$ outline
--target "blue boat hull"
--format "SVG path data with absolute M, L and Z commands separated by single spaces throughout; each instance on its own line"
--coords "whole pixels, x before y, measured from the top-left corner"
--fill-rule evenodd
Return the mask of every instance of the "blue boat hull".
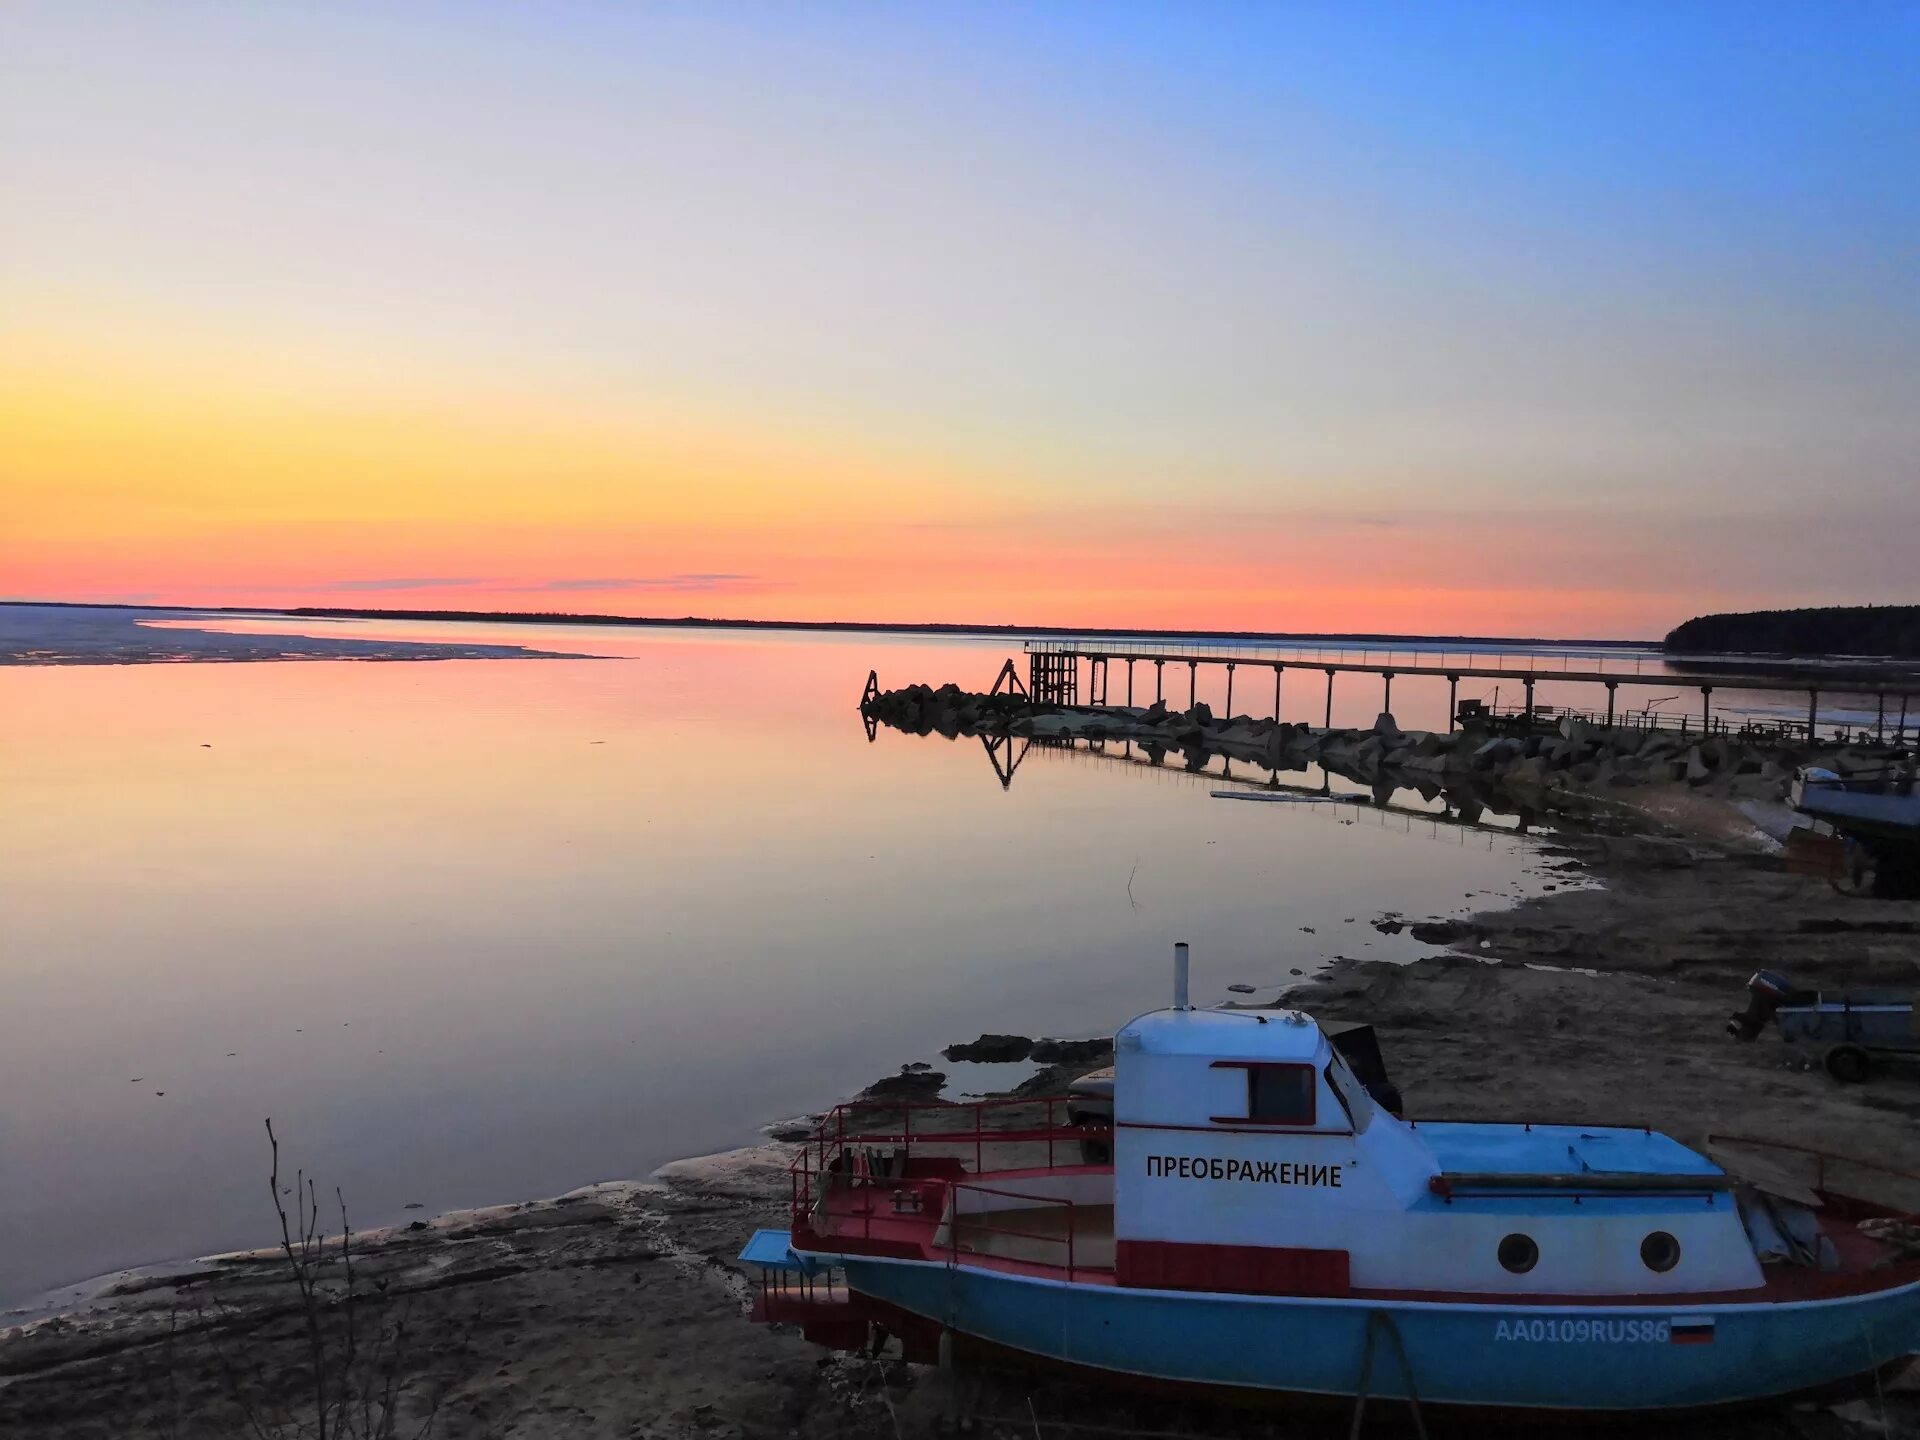
M 1475 1304 L 1214 1294 L 1077 1284 L 934 1262 L 842 1256 L 851 1289 L 968 1337 L 1045 1361 L 1146 1381 L 1243 1391 L 1351 1396 L 1359 1390 L 1370 1325 L 1375 1331 L 1369 1395 L 1404 1398 L 1410 1385 L 1397 1348 L 1373 1314 L 1385 1313 L 1403 1343 L 1413 1388 L 1423 1403 L 1576 1411 L 1673 1410 L 1737 1405 L 1829 1388 L 1901 1361 L 1920 1347 L 1920 1284 L 1839 1299 L 1687 1307 Z

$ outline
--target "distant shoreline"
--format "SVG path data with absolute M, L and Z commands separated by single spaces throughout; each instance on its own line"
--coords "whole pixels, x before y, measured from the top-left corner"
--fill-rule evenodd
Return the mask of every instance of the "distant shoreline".
M 298 607 L 164 605 L 0 599 L 0 606 L 122 610 L 307 618 L 393 620 L 514 624 L 549 624 L 951 635 L 1147 638 L 1297 643 L 1304 642 L 1434 642 L 1452 645 L 1567 645 L 1627 649 L 1658 649 L 1659 640 L 1642 640 L 1414 634 L 1377 632 L 1280 632 L 1130 627 L 906 622 L 758 620 L 733 618 L 632 616 L 590 613 Z

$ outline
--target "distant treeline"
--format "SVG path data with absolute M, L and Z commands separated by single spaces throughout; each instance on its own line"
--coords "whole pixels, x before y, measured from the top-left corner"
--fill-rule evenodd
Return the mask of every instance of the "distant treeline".
M 1277 632 L 938 622 L 900 622 L 763 620 L 691 616 L 661 617 L 562 612 L 445 610 L 311 606 L 277 609 L 214 607 L 223 612 L 382 620 L 674 627 L 694 627 L 886 633 L 1219 640 L 1266 642 L 1372 643 L 1418 641 L 1462 645 L 1541 645 L 1570 644 L 1591 647 L 1643 648 L 1647 642 L 1624 640 L 1556 640 L 1551 638 L 1370 633 Z
M 1920 659 L 1920 605 L 1824 607 L 1709 615 L 1688 620 L 1667 634 L 1663 645 L 1670 652 L 1705 654 L 1724 652 L 1807 656 L 1820 655 L 1888 656 Z

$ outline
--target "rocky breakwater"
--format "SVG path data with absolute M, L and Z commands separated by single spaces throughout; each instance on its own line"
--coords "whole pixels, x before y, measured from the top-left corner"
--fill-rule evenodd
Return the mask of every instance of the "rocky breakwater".
M 1217 716 L 1203 701 L 1182 712 L 1160 702 L 1144 707 L 1039 705 L 1019 695 L 970 693 L 950 684 L 935 688 L 919 684 L 876 694 L 862 707 L 868 718 L 911 733 L 1024 737 L 1040 741 L 1131 741 L 1152 764 L 1177 753 L 1192 770 L 1218 755 L 1277 772 L 1300 771 L 1315 766 L 1371 786 L 1408 787 L 1430 793 L 1497 789 L 1525 794 L 1549 810 L 1558 794 L 1603 795 L 1644 786 L 1682 786 L 1720 800 L 1784 800 L 1796 766 L 1815 763 L 1845 775 L 1881 770 L 1896 751 L 1870 747 L 1846 747 L 1601 725 L 1570 718 L 1522 735 L 1465 729 L 1449 733 L 1404 730 L 1385 712 L 1368 728 L 1325 728 L 1245 716 Z

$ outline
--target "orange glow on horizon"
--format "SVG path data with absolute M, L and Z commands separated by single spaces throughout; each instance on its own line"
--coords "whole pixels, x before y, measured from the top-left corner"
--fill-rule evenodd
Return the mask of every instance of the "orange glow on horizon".
M 736 421 L 688 406 L 567 405 L 498 383 L 430 386 L 319 365 L 267 367 L 249 352 L 183 344 L 169 354 L 42 335 L 11 346 L 0 364 L 0 421 L 8 522 L 0 590 L 7 597 L 179 604 L 599 612 L 744 618 L 1286 630 L 1599 635 L 1660 632 L 1684 606 L 1653 589 L 1569 589 L 1550 554 L 1528 567 L 1501 555 L 1512 535 L 1439 522 L 1448 543 L 1436 547 L 1432 528 L 1387 531 L 1317 514 L 1219 518 L 1180 500 L 1022 499 L 1024 477 L 970 472 L 937 456 L 903 454 L 802 426 Z

